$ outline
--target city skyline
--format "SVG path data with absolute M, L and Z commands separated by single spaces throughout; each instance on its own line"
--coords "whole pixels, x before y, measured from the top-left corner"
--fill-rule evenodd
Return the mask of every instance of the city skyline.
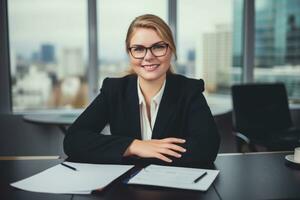
M 21 1 L 11 0 L 9 4 L 10 47 L 13 103 L 15 109 L 28 109 L 76 107 L 83 107 L 87 103 L 86 99 L 76 100 L 80 97 L 86 97 L 88 85 L 87 78 L 88 59 L 87 54 L 87 15 L 86 0 L 80 0 L 74 1 L 76 5 L 72 4 L 70 0 L 61 1 L 56 0 L 49 2 L 33 0 Z M 197 13 L 192 12 L 195 8 L 194 0 L 177 1 L 177 52 L 178 58 L 175 67 L 177 73 L 193 78 L 204 78 L 206 89 L 205 93 L 211 95 L 230 95 L 230 85 L 241 82 L 242 68 L 242 29 L 243 23 L 242 16 L 243 6 L 241 0 L 222 1 L 224 5 L 217 16 L 212 10 L 219 11 L 214 6 L 217 0 L 204 1 L 209 4 L 198 4 L 199 8 Z M 119 0 L 102 1 L 98 6 L 98 33 L 99 65 L 97 71 L 99 78 L 98 83 L 100 87 L 104 78 L 120 76 L 129 66 L 129 61 L 124 42 L 127 28 L 134 17 L 146 13 L 152 13 L 158 15 L 166 21 L 167 15 L 167 1 L 156 0 L 152 1 L 146 0 L 141 3 L 137 0 L 123 1 L 117 5 L 113 5 Z M 294 73 L 299 73 L 300 66 L 294 67 L 282 63 L 281 66 L 273 66 L 268 70 L 255 67 L 254 74 L 255 81 L 281 81 L 286 83 L 288 93 L 293 97 L 300 97 L 297 87 L 300 80 Z M 255 11 L 262 13 L 269 9 L 266 0 L 255 6 Z M 213 98 L 217 104 L 222 104 L 223 97 Z M 294 35 L 289 36 L 286 41 L 293 43 Z M 121 10 L 126 6 L 135 4 L 133 8 Z M 298 27 L 293 25 L 296 19 L 291 19 L 290 27 Z M 36 84 L 42 80 L 44 84 Z M 281 40 L 285 40 L 284 33 Z M 36 4 L 34 8 L 29 5 Z M 259 33 L 256 28 L 255 34 Z M 262 25 L 268 27 L 267 23 Z M 272 20 L 267 22 L 272 24 Z
M 9 26 L 11 50 L 28 58 L 31 55 L 27 52 L 37 51 L 39 44 L 44 43 L 50 43 L 55 45 L 59 49 L 66 47 L 82 47 L 85 59 L 87 56 L 87 1 L 83 0 L 72 1 L 68 0 L 41 1 L 35 0 L 20 1 L 12 0 L 8 3 L 9 13 Z M 125 38 L 127 29 L 130 23 L 136 16 L 147 13 L 152 13 L 161 17 L 167 22 L 167 1 L 155 0 L 146 0 L 142 2 L 137 0 L 123 1 L 98 1 L 98 40 L 99 56 L 101 60 L 103 58 L 120 60 L 126 58 L 125 45 Z M 187 51 L 194 48 L 195 40 L 201 33 L 214 30 L 215 24 L 224 23 L 230 23 L 232 20 L 232 5 L 233 1 L 219 1 L 215 0 L 209 1 L 199 1 L 185 0 L 184 2 L 178 1 L 178 28 L 177 43 L 179 59 L 184 59 Z M 189 12 L 197 6 L 199 11 L 195 16 L 195 13 Z M 216 10 L 218 15 L 209 11 L 213 9 Z M 117 26 L 113 19 L 118 18 Z M 215 7 L 217 2 L 222 7 Z M 200 25 L 195 26 L 195 22 Z M 128 8 L 125 11 L 124 6 Z

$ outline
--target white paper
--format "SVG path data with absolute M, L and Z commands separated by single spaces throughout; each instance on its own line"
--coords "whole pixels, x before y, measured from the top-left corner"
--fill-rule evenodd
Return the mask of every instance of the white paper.
M 165 166 L 155 165 L 149 165 L 149 166 L 141 170 L 139 173 L 129 180 L 128 184 L 137 184 L 157 186 L 185 189 L 204 191 L 206 191 L 212 183 L 218 174 L 220 170 L 212 170 L 192 168 L 178 167 Z M 196 183 L 193 181 L 200 176 L 207 171 L 207 174 Z
M 11 184 L 11 186 L 21 189 L 34 192 L 54 193 L 77 194 L 87 194 L 91 193 L 91 191 L 103 188 L 117 178 L 134 166 L 132 165 L 119 165 L 97 164 L 76 163 L 70 162 L 64 162 L 64 163 L 77 169 L 77 171 L 75 171 L 59 164 L 57 165 L 30 177 L 16 182 Z

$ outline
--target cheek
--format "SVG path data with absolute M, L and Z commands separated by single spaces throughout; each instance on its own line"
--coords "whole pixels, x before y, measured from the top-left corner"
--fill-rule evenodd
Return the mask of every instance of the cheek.
M 135 59 L 130 59 L 130 67 L 135 73 L 139 74 L 141 62 Z
M 139 60 L 130 58 L 130 63 L 132 67 L 136 67 L 140 65 L 141 62 Z
M 171 56 L 169 56 L 165 57 L 162 61 L 161 59 L 161 63 L 163 63 L 165 65 L 169 66 L 171 61 Z

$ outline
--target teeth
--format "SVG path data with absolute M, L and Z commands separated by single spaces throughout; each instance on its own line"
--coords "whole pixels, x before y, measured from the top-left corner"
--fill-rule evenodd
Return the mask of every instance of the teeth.
M 158 67 L 160 65 L 143 65 L 143 67 L 150 70 Z
M 156 68 L 160 65 L 144 65 L 143 67 L 145 70 L 150 72 L 156 70 Z

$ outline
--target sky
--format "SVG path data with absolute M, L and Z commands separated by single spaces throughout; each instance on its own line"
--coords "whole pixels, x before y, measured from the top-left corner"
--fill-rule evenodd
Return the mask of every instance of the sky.
M 85 56 L 87 55 L 88 28 L 87 17 L 87 0 L 9 0 L 8 5 L 10 46 L 13 52 L 27 56 L 31 55 L 33 51 L 38 51 L 42 43 L 49 43 L 55 45 L 57 55 L 62 48 L 78 47 L 82 48 Z M 125 49 L 125 38 L 127 29 L 130 23 L 136 16 L 147 13 L 155 14 L 167 21 L 167 0 L 102 0 L 97 2 L 98 22 L 98 45 L 100 58 L 107 59 L 122 59 L 126 56 Z M 217 24 L 225 24 L 232 25 L 232 20 L 233 0 L 177 0 L 177 4 L 178 26 L 177 24 L 178 35 L 177 48 L 179 57 L 185 57 L 187 50 L 194 48 L 197 40 L 199 40 L 204 32 L 212 32 Z

